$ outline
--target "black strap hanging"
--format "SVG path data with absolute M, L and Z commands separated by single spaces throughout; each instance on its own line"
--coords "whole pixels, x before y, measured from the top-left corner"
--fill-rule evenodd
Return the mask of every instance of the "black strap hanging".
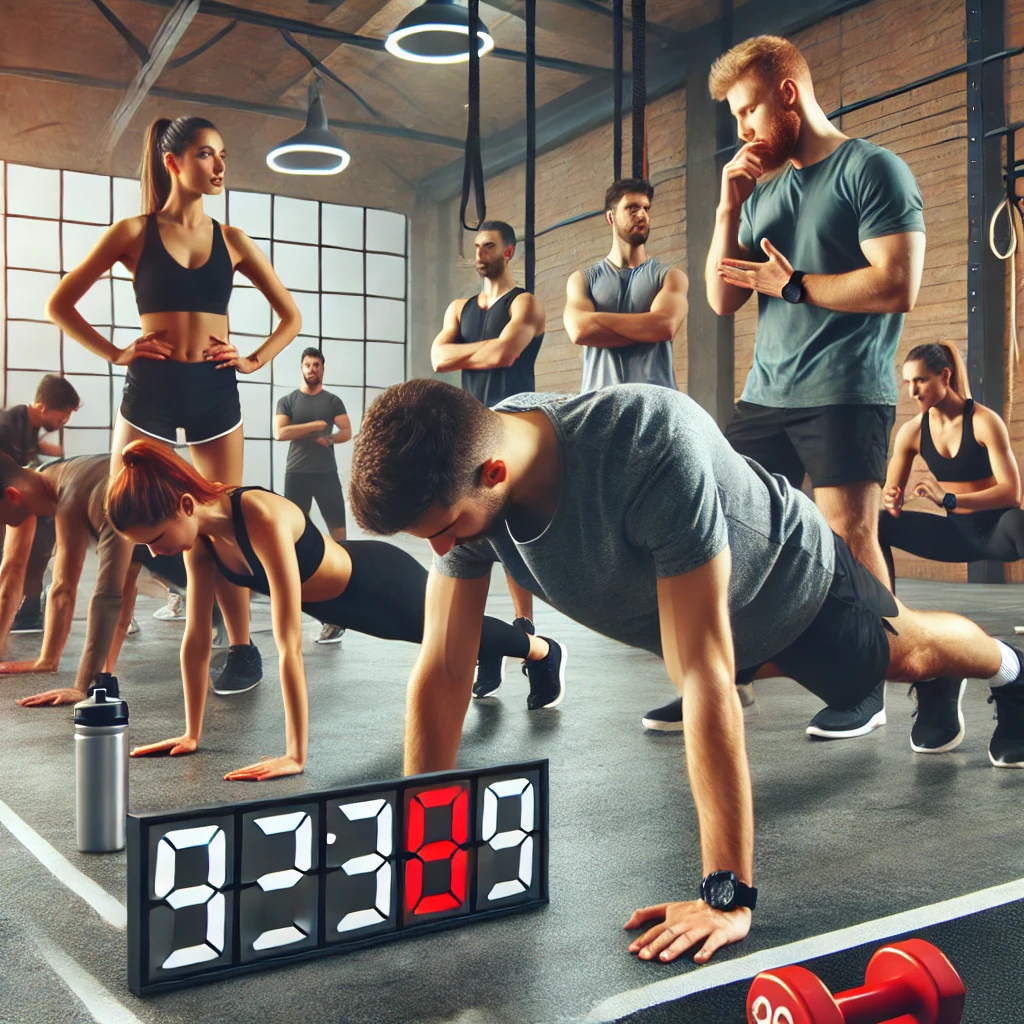
M 646 179 L 647 175 L 646 114 L 646 0 L 631 0 L 632 34 L 632 177 Z
M 460 208 L 460 220 L 463 228 L 468 231 L 477 231 L 486 218 L 486 210 L 480 134 L 480 82 L 479 59 L 479 0 L 469 0 L 468 6 L 469 20 L 468 124 L 467 129 L 462 197 Z M 471 193 L 475 193 L 475 202 L 477 219 L 475 224 L 467 224 L 466 215 Z
M 613 180 L 618 181 L 622 176 L 622 103 L 623 79 L 623 0 L 614 0 L 613 13 Z
M 535 179 L 536 143 L 536 0 L 526 0 L 526 167 L 525 198 L 525 287 L 527 292 L 533 292 L 535 280 Z

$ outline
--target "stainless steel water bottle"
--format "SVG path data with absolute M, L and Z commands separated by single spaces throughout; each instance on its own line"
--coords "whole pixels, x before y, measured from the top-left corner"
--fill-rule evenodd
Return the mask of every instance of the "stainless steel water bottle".
M 128 806 L 128 704 L 115 695 L 108 699 L 106 689 L 96 687 L 87 699 L 75 704 L 76 823 L 77 847 L 82 852 L 111 852 L 123 849 L 125 845 L 125 818 Z

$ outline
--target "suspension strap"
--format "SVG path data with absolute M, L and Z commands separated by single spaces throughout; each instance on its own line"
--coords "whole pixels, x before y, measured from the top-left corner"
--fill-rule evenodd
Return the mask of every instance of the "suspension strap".
M 613 13 L 613 180 L 618 181 L 622 176 L 622 104 L 623 80 L 623 0 L 614 0 Z
M 632 15 L 632 177 L 646 179 L 648 175 L 646 118 L 646 0 L 631 0 Z
M 526 146 L 525 219 L 525 287 L 528 292 L 534 292 L 535 274 L 535 180 L 536 144 L 536 0 L 526 0 Z
M 462 196 L 460 208 L 460 221 L 466 231 L 476 231 L 486 218 L 486 208 L 480 134 L 480 80 L 479 57 L 479 0 L 468 0 L 469 24 L 468 117 Z M 470 201 L 471 193 L 475 193 L 476 223 L 471 225 L 466 221 L 466 214 Z

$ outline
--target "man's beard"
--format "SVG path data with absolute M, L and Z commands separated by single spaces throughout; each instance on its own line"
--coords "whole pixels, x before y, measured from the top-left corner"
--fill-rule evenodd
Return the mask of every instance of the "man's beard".
M 304 379 L 307 384 L 311 386 L 315 386 L 321 383 L 321 377 L 318 375 L 304 375 Z
M 797 111 L 778 111 L 772 114 L 769 137 L 761 140 L 761 162 L 765 172 L 777 170 L 790 160 L 796 148 L 801 128 L 801 120 Z
M 504 271 L 507 264 L 505 260 L 501 258 L 476 267 L 479 276 L 492 280 L 500 278 Z
M 646 244 L 649 234 L 650 228 L 626 230 L 623 226 L 616 222 L 616 233 L 621 240 L 627 244 L 636 247 Z

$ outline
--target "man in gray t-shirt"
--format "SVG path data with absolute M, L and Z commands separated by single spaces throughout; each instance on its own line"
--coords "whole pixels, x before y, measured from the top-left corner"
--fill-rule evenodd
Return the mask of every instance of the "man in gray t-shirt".
M 841 708 L 856 703 L 882 678 L 915 682 L 945 674 L 989 679 L 996 695 L 1014 689 L 1012 712 L 1000 708 L 1000 728 L 1013 733 L 1012 755 L 1024 762 L 1024 689 L 1018 655 L 958 615 L 908 611 L 853 557 L 809 498 L 732 450 L 708 415 L 684 394 L 650 385 L 625 385 L 575 397 L 522 394 L 489 410 L 471 396 L 440 381 L 414 380 L 387 389 L 366 412 L 354 451 L 350 496 L 355 517 L 366 530 L 387 535 L 403 530 L 430 541 L 436 556 L 427 588 L 423 645 L 408 685 L 405 770 L 412 773 L 454 768 L 493 562 L 499 561 L 525 587 L 579 622 L 623 642 L 659 654 L 683 697 L 685 745 L 705 864 L 714 873 L 702 900 L 648 907 L 635 913 L 627 926 L 654 925 L 630 947 L 644 957 L 670 960 L 696 943 L 705 942 L 695 959 L 703 964 L 718 947 L 746 936 L 754 903 L 752 798 L 743 737 L 744 720 L 734 684 L 735 668 L 772 660 L 788 675 Z M 559 645 L 547 657 L 552 693 L 561 692 Z M 727 879 L 741 902 L 724 904 L 712 890 Z M 898 635 L 884 619 L 897 618 Z
M 605 194 L 605 218 L 612 231 L 611 251 L 601 262 L 569 276 L 563 322 L 571 342 L 584 348 L 581 393 L 620 383 L 648 383 L 676 389 L 672 355 L 672 340 L 686 318 L 688 281 L 681 270 L 664 265 L 646 254 L 654 187 L 641 179 L 622 179 L 613 183 Z

